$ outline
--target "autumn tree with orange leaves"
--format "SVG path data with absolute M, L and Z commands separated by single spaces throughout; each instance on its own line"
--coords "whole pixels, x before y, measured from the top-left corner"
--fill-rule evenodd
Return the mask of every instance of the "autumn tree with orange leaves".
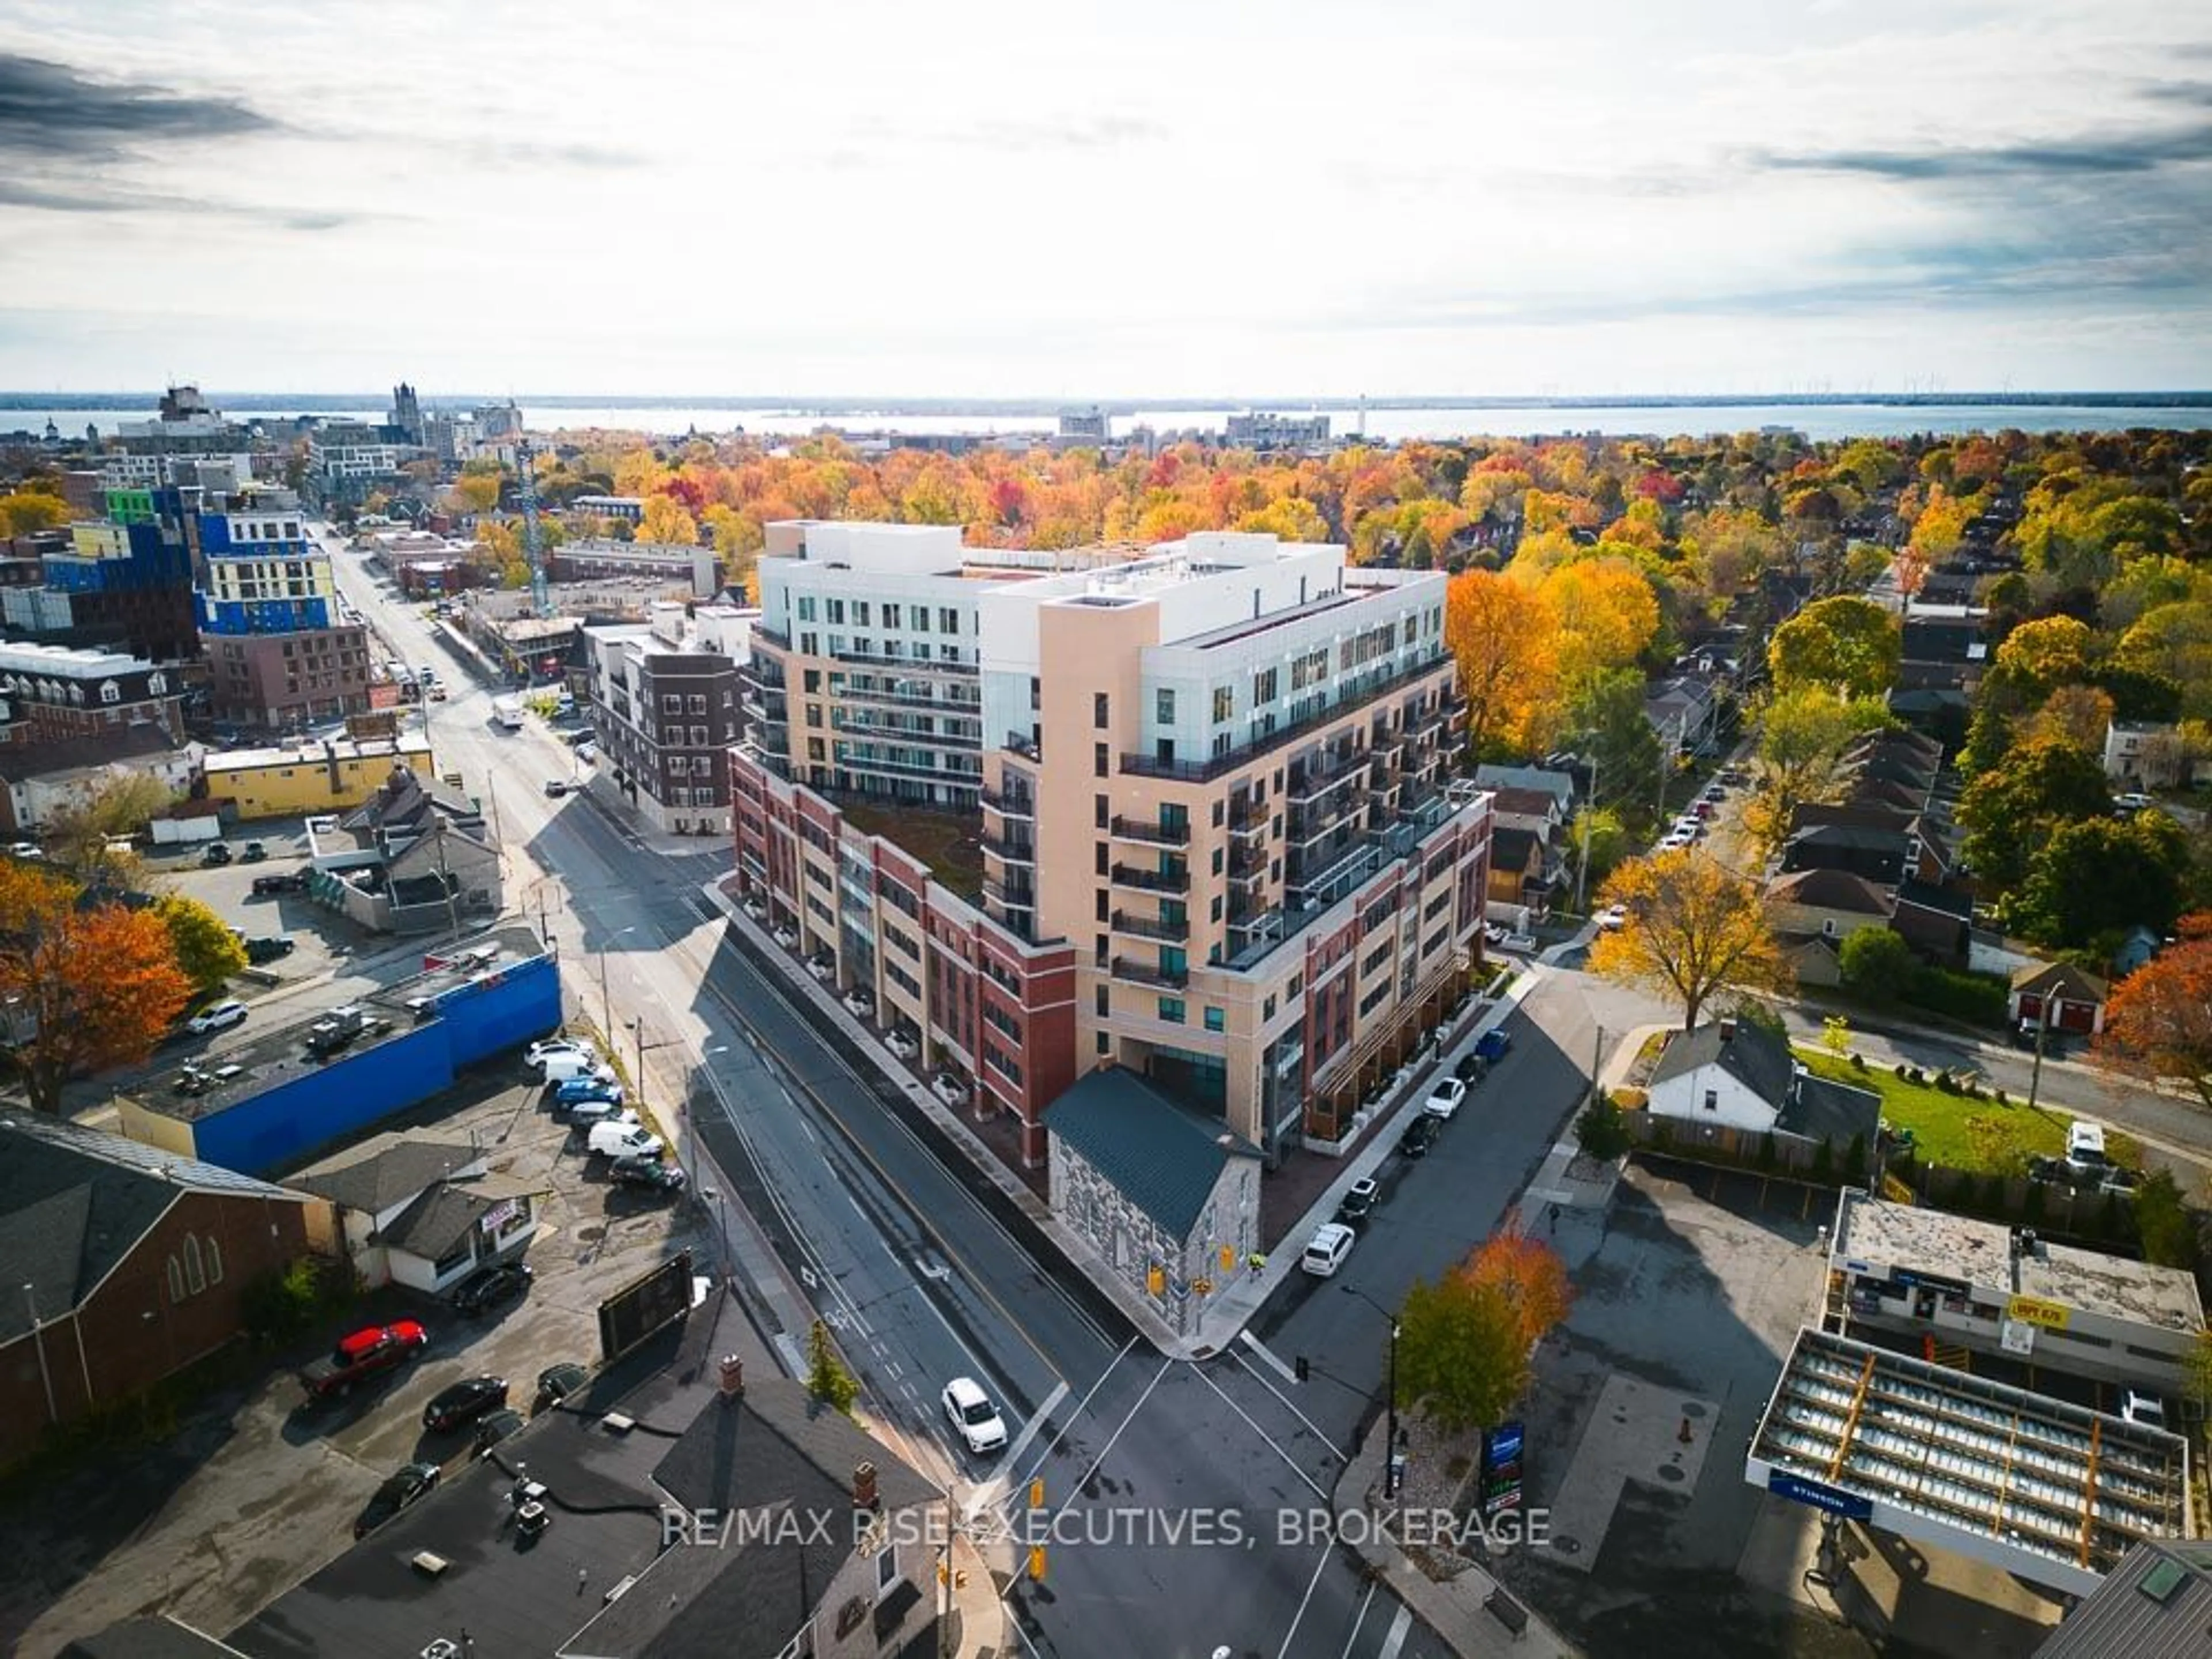
M 1450 580 L 1446 592 L 1444 629 L 1446 643 L 1458 662 L 1460 683 L 1468 700 L 1468 739 L 1478 759 L 1497 753 L 1522 752 L 1539 745 L 1546 735 L 1545 721 L 1557 703 L 1556 620 L 1542 595 L 1505 576 L 1487 570 L 1472 570 Z
M 2179 940 L 2122 980 L 2111 994 L 2097 1048 L 2100 1055 L 2122 1070 L 2154 1082 L 2168 1078 L 2185 1080 L 2208 1109 L 2212 1109 L 2212 913 L 2199 912 L 2183 917 L 2178 925 Z
M 169 932 L 158 913 L 110 903 L 84 904 L 81 890 L 61 875 L 12 862 L 0 866 L 0 995 L 25 1037 L 5 1051 L 23 1079 L 33 1110 L 58 1115 L 64 1084 L 75 1074 L 144 1060 L 188 1003 L 192 987 L 177 963 Z
M 1441 1426 L 1451 1432 L 1502 1421 L 1529 1385 L 1534 1346 L 1565 1318 L 1572 1297 L 1564 1266 L 1553 1249 L 1510 1224 L 1482 1245 L 1461 1266 L 1432 1283 L 1417 1283 L 1408 1291 L 1399 1322 L 1398 1402 L 1401 1408 L 1419 1405 Z

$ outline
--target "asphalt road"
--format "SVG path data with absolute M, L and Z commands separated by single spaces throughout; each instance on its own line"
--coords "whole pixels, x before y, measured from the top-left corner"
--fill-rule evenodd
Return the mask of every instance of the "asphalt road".
M 1208 1655 L 1224 1643 L 1238 1653 L 1381 1659 L 1430 1651 L 1401 1610 L 1302 1519 L 1286 1542 L 1277 1511 L 1325 1504 L 1336 1453 L 1311 1443 L 1273 1385 L 1234 1362 L 1167 1366 L 981 1179 L 933 1144 L 927 1123 L 792 1002 L 775 969 L 754 962 L 702 908 L 696 890 L 728 858 L 719 843 L 679 858 L 649 850 L 587 797 L 546 798 L 544 781 L 569 775 L 574 756 L 534 721 L 511 733 L 491 722 L 490 697 L 412 607 L 377 586 L 353 553 L 334 553 L 343 591 L 404 661 L 435 664 L 452 692 L 428 712 L 439 765 L 484 790 L 508 854 L 508 902 L 537 918 L 563 956 L 586 966 L 568 976 L 580 1013 L 615 1035 L 655 1105 L 688 1103 L 678 1142 L 706 1186 L 741 1200 L 863 1379 L 872 1407 L 902 1430 L 935 1474 L 982 1498 L 976 1522 L 994 1560 L 1013 1567 L 1008 1597 L 1024 1650 L 1038 1656 Z M 1014 1439 L 995 1470 L 955 1448 L 935 1401 L 944 1380 L 973 1375 L 996 1394 Z M 1233 1548 L 1194 1542 L 1195 1516 L 1236 1514 L 1252 1541 Z M 1028 1576 L 1027 1528 L 1054 1527 L 1040 1579 Z M 1034 1516 L 1026 1504 L 1033 1469 L 1043 1472 L 1048 1501 Z

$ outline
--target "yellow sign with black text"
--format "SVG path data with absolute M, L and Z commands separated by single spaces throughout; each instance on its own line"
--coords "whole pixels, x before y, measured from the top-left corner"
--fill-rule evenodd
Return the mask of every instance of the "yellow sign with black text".
M 2008 1301 L 2006 1310 L 2008 1318 L 2024 1323 L 2059 1330 L 2067 1328 L 2070 1317 L 2070 1310 L 2068 1305 L 2035 1297 L 2015 1295 Z

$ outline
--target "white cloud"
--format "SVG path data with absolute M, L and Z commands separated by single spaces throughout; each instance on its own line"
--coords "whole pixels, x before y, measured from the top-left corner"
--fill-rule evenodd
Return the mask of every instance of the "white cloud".
M 626 14 L 570 3 L 64 6 L 33 0 L 0 22 L 0 54 L 62 65 L 102 92 L 174 101 L 190 118 L 72 156 L 0 155 L 0 274 L 15 313 L 0 326 L 0 383 L 144 386 L 179 368 L 239 389 L 380 386 L 403 374 L 429 388 L 640 392 L 1122 395 L 1750 389 L 1816 385 L 2197 386 L 2212 380 L 2205 163 L 2166 155 L 2163 137 L 2212 120 L 2201 95 L 2212 70 L 2169 7 L 2119 3 L 1774 5 L 1723 0 L 1696 13 L 1613 0 L 1567 8 L 1285 0 L 1270 9 L 1148 0 L 1111 5 L 702 3 Z M 2052 150 L 2145 141 L 2160 159 L 2122 191 L 2084 189 Z M 1978 173 L 1960 154 L 2024 158 Z

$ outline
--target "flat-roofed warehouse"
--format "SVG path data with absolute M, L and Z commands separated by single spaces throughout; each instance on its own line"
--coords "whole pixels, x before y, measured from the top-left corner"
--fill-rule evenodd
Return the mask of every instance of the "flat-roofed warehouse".
M 1808 1328 L 1800 1332 L 1747 1455 L 1746 1480 L 1778 1495 L 1917 1541 L 1953 1551 L 2067 1594 L 2088 1595 L 2138 1541 L 2190 1536 L 2188 1449 L 2179 1436 Z

